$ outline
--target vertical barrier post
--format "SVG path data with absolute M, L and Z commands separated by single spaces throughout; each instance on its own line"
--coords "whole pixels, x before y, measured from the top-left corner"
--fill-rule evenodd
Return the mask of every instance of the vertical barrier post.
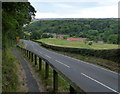
M 23 55 L 24 53 L 24 47 L 23 49 Z
M 27 49 L 26 51 L 26 57 L 27 55 Z
M 46 62 L 45 67 L 45 79 L 47 79 L 49 75 L 49 65 L 46 61 L 45 64 Z
M 29 57 L 29 50 L 28 52 L 28 59 Z
M 35 55 L 35 65 L 37 65 L 37 55 Z
M 31 52 L 29 50 L 29 59 L 30 61 Z
M 53 86 L 54 92 L 57 92 L 58 90 L 58 74 L 54 69 L 53 72 Z
M 33 63 L 33 52 L 31 55 L 31 60 Z
M 39 69 L 41 72 L 42 68 L 42 60 L 39 56 Z
M 70 94 L 77 94 L 76 90 L 70 85 Z
M 28 49 L 27 51 L 27 58 L 28 56 Z
M 29 50 L 28 52 L 28 60 L 29 58 Z

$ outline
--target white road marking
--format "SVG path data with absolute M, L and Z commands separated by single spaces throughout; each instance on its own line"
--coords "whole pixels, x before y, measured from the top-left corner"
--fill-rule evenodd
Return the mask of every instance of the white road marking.
M 118 93 L 119 94 L 120 94 L 119 92 L 106 85 L 96 80 L 91 77 L 86 75 L 87 74 L 82 73 L 81 74 L 90 79 L 103 86 L 113 91 L 114 92 Z
M 69 68 L 71 67 L 57 60 L 54 60 L 61 64 Z
M 46 57 L 51 58 L 50 56 L 46 55 L 45 54 Z

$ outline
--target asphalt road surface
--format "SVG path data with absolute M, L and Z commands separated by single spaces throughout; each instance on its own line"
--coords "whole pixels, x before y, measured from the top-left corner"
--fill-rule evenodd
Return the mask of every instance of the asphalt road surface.
M 41 56 L 46 59 L 55 67 L 65 75 L 71 80 L 78 86 L 86 92 L 102 92 L 107 93 L 109 92 L 113 94 L 117 94 L 120 93 L 120 89 L 119 86 L 120 84 L 118 84 L 120 75 L 116 73 L 106 69 L 99 66 L 95 65 L 82 61 L 81 61 L 77 59 L 62 55 L 48 50 L 39 46 L 40 45 L 34 42 L 25 40 L 20 40 L 26 43 L 26 49 L 27 49 Z

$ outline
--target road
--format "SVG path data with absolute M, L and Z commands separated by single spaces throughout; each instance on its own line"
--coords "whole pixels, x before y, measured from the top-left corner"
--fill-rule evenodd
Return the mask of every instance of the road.
M 120 92 L 120 88 L 118 86 L 119 79 L 120 75 L 116 73 L 109 70 L 103 68 L 99 66 L 91 64 L 87 62 L 82 61 L 77 59 L 62 55 L 48 50 L 39 46 L 40 45 L 34 42 L 25 40 L 20 40 L 26 43 L 26 49 L 30 50 L 46 59 L 55 67 L 65 75 L 71 80 L 78 86 L 86 92 L 104 92 L 106 94 L 106 92 L 111 92 L 112 94 L 116 94 Z

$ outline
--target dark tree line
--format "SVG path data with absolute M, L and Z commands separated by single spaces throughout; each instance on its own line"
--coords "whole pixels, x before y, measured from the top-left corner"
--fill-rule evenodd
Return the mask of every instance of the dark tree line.
M 34 7 L 31 6 L 29 2 L 3 2 L 2 5 L 2 27 L 3 43 L 2 41 L 3 45 L 3 48 L 5 48 L 11 45 L 9 44 L 14 41 L 15 41 L 16 37 L 19 36 L 19 37 L 23 37 L 23 26 L 24 24 L 28 24 L 31 20 L 31 15 L 35 15 L 34 13 L 36 12 L 34 8 Z
M 49 33 L 66 34 L 70 36 L 71 37 L 81 37 L 89 39 L 87 40 L 99 41 L 103 41 L 107 43 L 111 43 L 116 44 L 118 43 L 118 23 L 117 19 L 65 19 L 63 20 L 40 20 L 28 25 L 25 29 L 26 31 L 31 32 L 39 30 L 43 32 Z

